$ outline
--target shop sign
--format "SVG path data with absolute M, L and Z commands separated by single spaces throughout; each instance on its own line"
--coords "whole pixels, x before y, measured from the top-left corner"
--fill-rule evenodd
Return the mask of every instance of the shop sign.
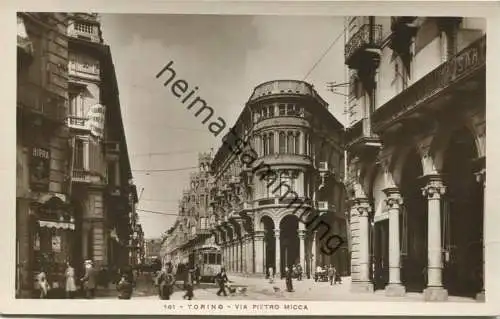
M 103 137 L 104 133 L 105 111 L 105 106 L 101 105 L 102 104 L 97 104 L 90 107 L 87 117 L 88 119 L 88 123 L 91 133 L 95 136 L 101 138 Z
M 52 236 L 52 251 L 57 252 L 61 252 L 61 236 Z
M 37 147 L 33 147 L 32 150 L 30 160 L 30 184 L 32 189 L 38 191 L 48 191 L 50 171 L 50 150 L 45 148 Z

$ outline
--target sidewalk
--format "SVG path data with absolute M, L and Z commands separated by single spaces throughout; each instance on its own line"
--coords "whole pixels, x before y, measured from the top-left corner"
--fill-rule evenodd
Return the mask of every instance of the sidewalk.
M 312 279 L 305 279 L 301 281 L 293 280 L 293 292 L 286 291 L 286 283 L 284 279 L 276 280 L 271 284 L 268 279 L 261 279 L 249 277 L 233 275 L 228 279 L 234 282 L 248 287 L 250 299 L 273 299 L 278 300 L 283 299 L 287 300 L 322 301 L 362 301 L 423 302 L 423 293 L 408 293 L 403 297 L 386 297 L 384 290 L 379 290 L 373 293 L 356 293 L 350 291 L 351 281 L 351 277 L 342 277 L 342 284 L 330 285 L 330 282 L 316 282 Z M 453 302 L 478 302 L 471 298 L 451 296 L 447 300 Z

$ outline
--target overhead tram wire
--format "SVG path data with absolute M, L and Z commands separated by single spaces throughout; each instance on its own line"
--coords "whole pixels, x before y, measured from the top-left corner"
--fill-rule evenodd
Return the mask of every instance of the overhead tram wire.
M 190 170 L 198 168 L 197 166 L 193 166 L 189 167 L 185 167 L 170 169 L 143 169 L 131 170 L 134 172 L 142 172 L 146 173 L 157 172 L 166 172 L 181 171 Z
M 304 77 L 303 80 L 304 81 L 306 80 L 308 76 L 312 73 L 317 66 L 323 59 L 333 47 L 340 39 L 345 33 L 347 29 L 348 25 L 346 24 L 343 29 L 326 50 L 323 54 L 314 64 Z
M 152 210 L 140 209 L 135 209 L 138 211 L 144 213 L 155 214 L 169 216 L 178 216 L 178 213 L 177 213 L 171 212 L 173 213 L 157 211 Z

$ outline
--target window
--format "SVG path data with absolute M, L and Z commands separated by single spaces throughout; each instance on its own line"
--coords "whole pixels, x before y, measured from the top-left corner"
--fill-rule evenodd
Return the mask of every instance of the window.
M 279 135 L 279 152 L 280 154 L 284 154 L 286 151 L 286 139 L 285 134 L 284 132 L 280 132 Z
M 274 105 L 270 105 L 269 108 L 269 117 L 274 117 Z
M 295 135 L 295 152 L 296 154 L 300 154 L 301 150 L 300 149 L 300 136 L 301 136 L 299 132 L 298 131 Z
M 261 111 L 262 111 L 262 118 L 267 118 L 267 108 L 265 107 L 263 107 Z
M 285 116 L 286 114 L 286 105 L 284 104 L 279 104 L 279 116 Z
M 294 148 L 293 150 L 294 144 L 294 136 L 292 132 L 288 132 L 287 137 L 287 153 L 292 154 L 294 153 Z
M 268 140 L 267 135 L 263 135 L 263 154 L 265 157 L 268 153 Z
M 268 136 L 269 152 L 269 154 L 274 154 L 274 133 L 270 133 Z
M 215 253 L 211 253 L 207 255 L 209 255 L 209 264 L 216 264 L 216 255 Z
M 111 185 L 115 185 L 116 175 L 115 167 L 115 163 L 113 162 L 109 162 L 108 165 L 107 170 L 108 184 Z
M 75 28 L 77 31 L 89 33 L 93 33 L 93 26 L 91 24 L 83 23 L 75 23 Z
M 83 141 L 78 139 L 75 140 L 74 160 L 73 166 L 75 170 L 76 169 L 83 170 L 84 168 L 84 148 Z
M 288 104 L 287 107 L 287 115 L 295 115 L 295 105 L 293 104 Z
M 222 257 L 220 253 L 217 253 L 216 256 L 216 264 L 220 265 L 221 263 L 222 265 Z

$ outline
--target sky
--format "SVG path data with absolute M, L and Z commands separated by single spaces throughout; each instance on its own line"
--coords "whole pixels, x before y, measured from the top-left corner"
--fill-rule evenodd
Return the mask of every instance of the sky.
M 194 113 L 186 109 L 179 99 L 163 83 L 167 78 L 166 74 L 157 79 L 156 74 L 172 60 L 177 79 L 184 79 L 188 84 L 189 91 L 197 85 L 197 96 L 204 99 L 227 124 L 224 133 L 233 125 L 255 87 L 263 82 L 279 79 L 305 80 L 313 85 L 318 92 L 329 104 L 330 111 L 340 122 L 345 123 L 344 109 L 345 99 L 343 95 L 334 94 L 326 89 L 326 82 L 346 83 L 344 60 L 343 17 L 305 16 L 170 15 L 166 14 L 101 14 L 101 24 L 104 41 L 110 46 L 118 82 L 122 115 L 134 180 L 140 194 L 138 213 L 146 238 L 156 238 L 173 225 L 178 209 L 178 201 L 189 183 L 189 174 L 198 163 L 198 152 L 216 151 L 221 145 L 222 134 L 215 137 Z M 338 91 L 345 93 L 345 88 Z

